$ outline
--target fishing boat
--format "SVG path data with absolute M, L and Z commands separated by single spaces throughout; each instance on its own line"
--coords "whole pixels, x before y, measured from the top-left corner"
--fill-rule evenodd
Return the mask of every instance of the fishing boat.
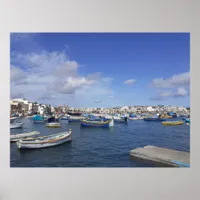
M 129 117 L 129 120 L 141 120 L 145 118 L 141 116 L 135 116 L 133 117 Z
M 46 125 L 46 127 L 51 128 L 60 128 L 61 127 L 60 123 L 58 123 L 55 117 L 52 117 L 48 119 Z
M 66 132 L 58 133 L 51 135 L 47 136 L 39 137 L 28 139 L 19 140 L 17 141 L 17 145 L 19 149 L 31 149 L 44 148 L 56 146 L 70 141 L 72 140 L 72 133 L 71 128 L 70 130 Z
M 24 123 L 19 122 L 15 122 L 11 124 L 10 125 L 10 129 L 13 129 L 22 128 L 23 124 Z
M 83 114 L 80 112 L 68 112 L 67 114 L 71 116 L 81 116 Z
M 116 115 L 112 116 L 110 115 L 106 115 L 104 118 L 104 119 L 109 120 L 111 120 L 113 117 L 114 121 L 114 122 L 119 123 L 127 123 L 128 122 L 128 118 L 127 117 L 123 117 Z
M 164 125 L 182 125 L 183 123 L 183 121 L 166 121 L 161 123 Z
M 35 115 L 37 116 L 34 116 L 33 121 L 33 123 L 45 123 L 45 118 L 39 115 Z
M 166 121 L 166 118 L 152 117 L 146 117 L 145 116 L 144 121 L 156 121 L 154 122 Z
M 86 117 L 80 116 L 69 116 L 68 121 L 69 122 L 79 122 L 85 118 Z
M 52 123 L 46 123 L 46 127 L 51 128 L 60 128 L 61 127 L 60 123 L 54 122 L 50 122 Z
M 186 123 L 190 123 L 190 118 L 186 118 L 185 121 Z
M 106 128 L 114 126 L 114 119 L 104 119 L 100 118 L 92 119 L 89 118 L 81 120 L 81 126 L 84 127 L 102 127 Z
M 128 123 L 128 118 L 126 117 L 122 117 L 119 119 L 114 119 L 114 122 L 119 123 Z
M 16 120 L 20 118 L 21 117 L 10 117 L 10 123 L 12 123 Z
M 14 134 L 10 135 L 10 142 L 15 142 L 21 139 L 27 138 L 33 136 L 40 134 L 40 132 L 36 131 L 32 131 L 34 132 L 30 132 L 19 134 Z
M 69 115 L 63 115 L 65 116 L 61 116 L 60 119 L 60 120 L 64 121 L 62 120 L 67 121 L 68 121 L 69 117 Z

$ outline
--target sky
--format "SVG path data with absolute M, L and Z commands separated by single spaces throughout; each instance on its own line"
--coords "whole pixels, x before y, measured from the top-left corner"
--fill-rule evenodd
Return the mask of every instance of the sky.
M 160 104 L 165 105 L 186 106 L 190 106 L 190 37 L 189 33 L 10 33 L 10 92 L 11 98 L 25 98 L 32 102 L 36 101 L 40 103 L 50 104 L 55 106 L 62 105 L 68 105 L 71 107 L 110 107 L 121 106 L 144 105 L 156 105 Z

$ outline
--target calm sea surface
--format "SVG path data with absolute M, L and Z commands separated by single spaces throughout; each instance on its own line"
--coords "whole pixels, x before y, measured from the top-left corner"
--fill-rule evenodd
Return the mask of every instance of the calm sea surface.
M 47 135 L 68 130 L 70 127 L 72 130 L 72 142 L 63 144 L 55 147 L 45 149 L 27 150 L 19 151 L 17 147 L 16 143 L 10 143 L 10 166 L 13 167 L 155 167 L 155 165 L 151 163 L 131 160 L 129 154 L 130 150 L 147 145 L 152 145 L 190 152 L 190 127 L 186 125 L 176 126 L 164 126 L 159 122 L 147 122 L 142 120 L 130 121 L 126 124 L 119 124 L 115 123 L 115 126 L 111 128 L 81 128 L 79 123 L 62 123 L 62 128 L 46 128 L 44 124 L 33 124 L 32 119 L 22 119 L 24 122 L 24 129 L 15 129 L 11 130 L 11 134 L 27 132 L 35 130 L 39 131 L 42 135 Z

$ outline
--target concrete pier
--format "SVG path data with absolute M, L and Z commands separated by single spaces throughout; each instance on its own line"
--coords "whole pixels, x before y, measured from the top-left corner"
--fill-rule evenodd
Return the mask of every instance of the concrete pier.
M 186 152 L 169 149 L 153 146 L 147 145 L 149 146 L 144 146 L 143 148 L 139 148 L 131 150 L 130 153 L 131 158 L 136 158 L 144 160 L 153 162 L 159 164 L 159 163 L 163 165 L 163 166 L 182 167 L 190 167 L 190 153 Z

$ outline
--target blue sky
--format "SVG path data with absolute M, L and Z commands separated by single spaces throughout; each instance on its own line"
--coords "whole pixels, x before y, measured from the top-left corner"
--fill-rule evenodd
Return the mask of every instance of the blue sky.
M 127 105 L 150 105 L 165 104 L 185 106 L 190 106 L 189 96 L 190 94 L 190 35 L 187 33 L 34 33 L 11 33 L 11 98 L 19 97 L 23 96 L 31 101 L 36 101 L 53 105 L 66 104 L 71 106 L 84 107 L 109 107 Z

